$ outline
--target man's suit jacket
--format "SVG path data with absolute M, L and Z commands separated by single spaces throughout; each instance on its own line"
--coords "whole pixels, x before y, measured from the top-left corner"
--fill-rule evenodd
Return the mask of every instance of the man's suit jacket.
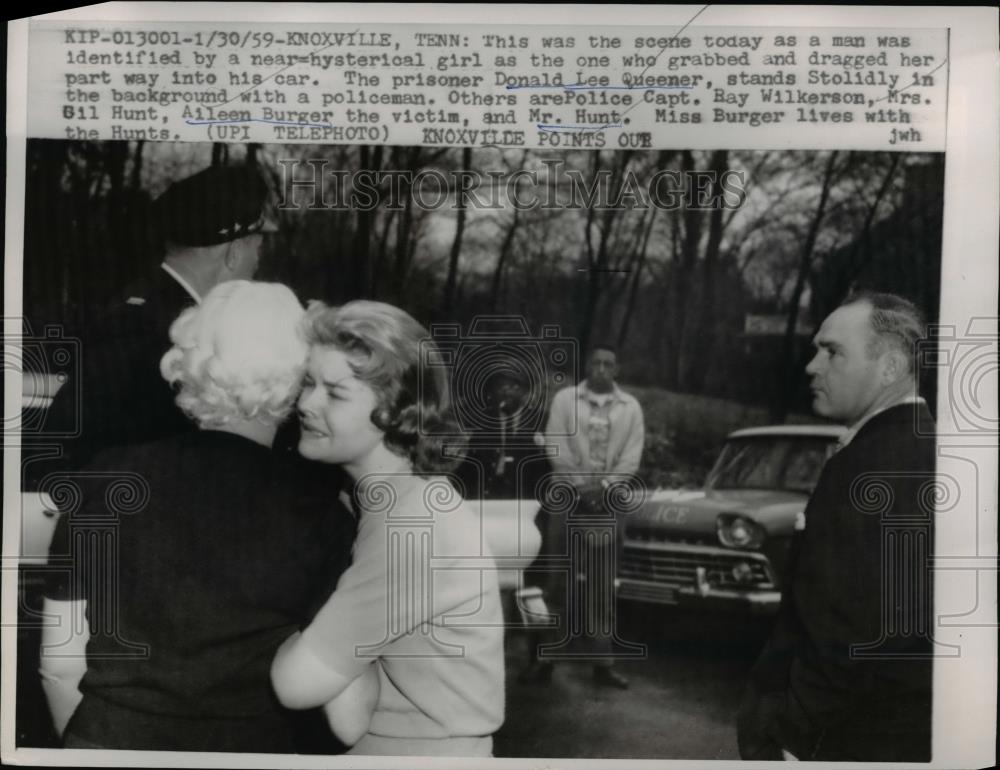
M 754 669 L 739 719 L 740 754 L 745 758 L 771 758 L 784 747 L 801 760 L 930 761 L 933 589 L 931 565 L 934 531 L 933 490 L 935 459 L 934 423 L 925 403 L 896 405 L 866 422 L 848 445 L 828 460 L 805 512 L 806 529 L 793 540 L 789 577 L 773 633 Z
M 169 327 L 183 309 L 196 303 L 179 283 L 162 269 L 158 269 L 140 284 L 128 287 L 114 304 L 96 315 L 93 321 L 80 331 L 80 355 L 75 367 L 76 381 L 66 383 L 55 396 L 45 418 L 45 434 L 77 432 L 74 436 L 62 442 L 63 456 L 56 461 L 31 463 L 26 469 L 26 487 L 35 488 L 47 473 L 81 468 L 96 452 L 108 447 L 141 443 L 188 431 L 195 428 L 174 403 L 175 392 L 160 375 L 159 361 L 170 347 Z

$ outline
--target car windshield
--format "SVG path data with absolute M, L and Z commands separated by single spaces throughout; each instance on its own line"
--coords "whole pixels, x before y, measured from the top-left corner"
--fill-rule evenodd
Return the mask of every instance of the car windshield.
M 814 436 L 756 436 L 729 440 L 725 446 L 708 478 L 706 485 L 709 489 L 774 489 L 810 493 L 816 484 L 821 470 L 835 443 L 834 439 Z

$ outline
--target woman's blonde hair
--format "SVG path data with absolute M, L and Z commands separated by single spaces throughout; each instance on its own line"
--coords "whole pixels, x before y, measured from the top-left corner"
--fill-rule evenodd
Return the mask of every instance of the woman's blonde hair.
M 310 345 L 332 347 L 346 353 L 354 376 L 369 386 L 376 395 L 376 407 L 370 417 L 373 424 L 383 432 L 386 447 L 409 459 L 415 473 L 425 475 L 449 470 L 461 459 L 456 454 L 464 445 L 464 439 L 453 418 L 448 367 L 444 366 L 438 349 L 427 330 L 404 310 L 386 303 L 358 299 L 335 309 L 317 301 L 310 303 L 303 322 L 304 336 Z
M 161 358 L 161 374 L 171 384 L 180 387 L 175 402 L 189 416 L 204 427 L 219 426 L 235 419 L 277 424 L 290 412 L 298 393 L 308 351 L 299 329 L 304 310 L 292 291 L 282 284 L 238 280 L 220 283 L 206 295 L 200 305 L 185 310 L 172 324 L 169 335 L 174 346 Z

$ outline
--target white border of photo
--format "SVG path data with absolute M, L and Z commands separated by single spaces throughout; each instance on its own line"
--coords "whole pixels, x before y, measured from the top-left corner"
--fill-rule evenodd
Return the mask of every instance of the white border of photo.
M 1000 69 L 998 65 L 997 8 L 937 7 L 707 6 L 692 26 L 756 26 L 770 22 L 789 27 L 949 28 L 950 36 L 943 258 L 940 321 L 965 335 L 974 321 L 995 343 L 997 332 L 1000 135 Z M 997 660 L 996 594 L 997 514 L 997 433 L 956 436 L 955 426 L 943 425 L 938 448 L 941 473 L 975 462 L 979 481 L 975 501 L 979 542 L 970 544 L 943 520 L 938 529 L 936 554 L 954 559 L 954 574 L 937 582 L 936 615 L 970 616 L 970 624 L 939 626 L 937 641 L 961 646 L 961 657 L 939 660 L 934 671 L 935 702 L 932 768 L 989 767 L 995 759 Z M 725 763 L 691 760 L 442 759 L 330 757 L 20 749 L 15 748 L 15 664 L 17 609 L 17 545 L 20 540 L 20 452 L 4 443 L 3 644 L 0 745 L 3 763 L 22 765 L 225 767 L 415 767 L 579 768 L 716 767 Z M 486 25 L 535 24 L 614 26 L 628 23 L 679 28 L 703 6 L 433 5 L 319 4 L 111 3 L 36 17 L 40 19 L 86 21 L 159 20 L 313 23 L 432 24 L 438 21 Z M 5 335 L 20 335 L 25 172 L 28 21 L 9 22 L 7 81 L 7 188 L 4 315 Z M 5 367 L 5 418 L 21 410 L 21 376 L 17 367 Z M 979 393 L 986 422 L 997 425 L 996 368 Z M 949 389 L 941 384 L 938 414 L 946 415 Z M 850 131 L 840 127 L 834 129 L 850 149 Z M 742 147 L 736 132 L 729 147 Z M 738 763 L 763 767 L 766 763 Z

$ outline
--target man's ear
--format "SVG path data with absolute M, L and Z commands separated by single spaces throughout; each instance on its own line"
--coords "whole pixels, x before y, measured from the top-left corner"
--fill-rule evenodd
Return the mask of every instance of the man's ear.
M 882 376 L 883 384 L 890 385 L 896 382 L 906 375 L 908 368 L 908 363 L 906 358 L 902 351 L 891 347 L 883 354 L 882 369 Z
M 225 243 L 224 262 L 227 269 L 231 272 L 235 270 L 239 265 L 241 255 L 236 240 L 232 240 Z

